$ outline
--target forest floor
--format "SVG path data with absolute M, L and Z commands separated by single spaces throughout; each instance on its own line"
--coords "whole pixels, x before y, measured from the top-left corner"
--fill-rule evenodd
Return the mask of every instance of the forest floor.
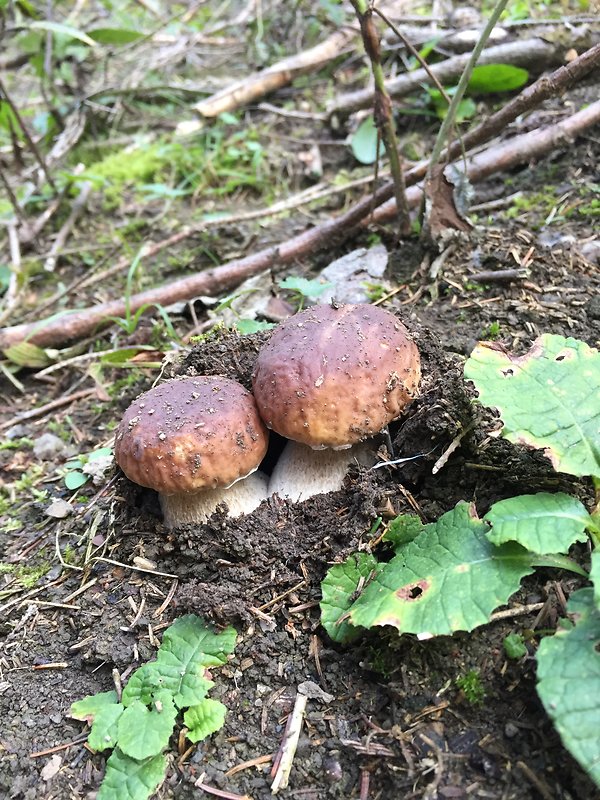
M 398 244 L 392 227 L 372 226 L 291 265 L 269 271 L 258 291 L 285 306 L 294 299 L 277 285 L 286 275 L 317 278 L 330 262 L 361 247 L 385 249 L 388 267 L 371 291 L 395 290 L 384 305 L 406 323 L 423 355 L 423 387 L 407 414 L 390 426 L 396 453 L 421 456 L 397 467 L 351 470 L 343 490 L 295 504 L 272 497 L 251 514 L 233 521 L 218 513 L 207 524 L 166 531 L 155 493 L 132 486 L 113 466 L 73 491 L 64 484 L 74 458 L 110 446 L 114 429 L 127 405 L 162 374 L 220 374 L 249 386 L 255 356 L 268 331 L 244 335 L 225 327 L 190 343 L 190 334 L 205 334 L 211 326 L 208 297 L 167 309 L 176 339 L 158 313 L 145 315 L 130 331 L 117 324 L 92 337 L 55 372 L 25 366 L 3 383 L 0 532 L 1 566 L 0 795 L 17 800 L 93 797 L 102 779 L 105 757 L 86 748 L 84 726 L 68 716 L 71 703 L 87 695 L 112 689 L 115 668 L 124 677 L 154 655 L 163 630 L 185 612 L 199 613 L 216 625 L 233 624 L 239 636 L 228 664 L 214 674 L 214 694 L 228 709 L 224 728 L 190 751 L 175 739 L 160 798 L 204 797 L 198 777 L 228 797 L 271 798 L 269 773 L 300 683 L 311 679 L 334 698 L 329 702 L 310 699 L 285 798 L 383 798 L 489 798 L 493 800 L 592 798 L 598 793 L 562 745 L 536 694 L 534 653 L 539 631 L 553 630 L 565 610 L 565 598 L 583 582 L 565 572 L 542 568 L 526 579 L 509 606 L 530 607 L 529 613 L 510 613 L 473 632 L 421 641 L 387 628 L 344 647 L 333 643 L 320 626 L 320 585 L 330 565 L 369 543 L 374 522 L 408 511 L 431 522 L 463 500 L 474 502 L 481 517 L 496 500 L 522 493 L 562 489 L 591 501 L 590 484 L 556 472 L 539 452 L 522 449 L 494 435 L 497 420 L 473 402 L 474 388 L 463 379 L 462 365 L 478 340 L 494 340 L 522 354 L 541 333 L 557 333 L 600 346 L 600 249 L 598 211 L 600 141 L 597 128 L 537 162 L 499 174 L 475 186 L 473 231 L 454 242 L 437 276 L 416 238 Z M 226 169 L 191 196 L 141 198 L 134 184 L 122 183 L 114 197 L 95 187 L 55 274 L 33 269 L 10 324 L 37 318 L 40 306 L 85 271 L 101 271 L 117 257 L 164 238 L 204 213 L 236 213 L 260 207 L 318 180 L 302 167 L 319 152 L 322 182 L 364 175 L 341 134 L 307 112 L 304 120 L 255 107 L 239 112 L 231 127 L 212 126 L 212 136 L 226 140 L 242 132 L 257 146 L 240 156 L 255 185 L 240 181 L 227 195 L 214 192 Z M 217 226 L 143 264 L 132 280 L 138 290 L 281 241 L 336 213 L 369 190 L 363 187 L 272 219 Z M 598 97 L 598 76 L 511 126 L 506 135 L 555 121 Z M 43 314 L 123 296 L 124 273 L 55 301 Z M 157 111 L 148 100 L 143 107 L 144 130 L 171 137 L 174 117 L 194 116 L 183 103 Z M 406 116 L 405 141 L 427 152 L 438 124 L 434 116 Z M 310 82 L 301 82 L 268 99 L 310 111 Z M 514 632 L 524 635 L 530 654 L 517 662 L 507 658 L 502 641 Z M 29 419 L 23 413 L 83 390 L 88 393 Z M 478 282 L 477 272 L 524 269 L 520 277 Z M 31 262 L 47 251 L 64 216 L 38 240 Z M 128 347 L 127 363 L 80 356 Z M 465 429 L 459 446 L 436 475 L 431 466 Z M 273 464 L 282 442 L 273 436 L 266 467 Z M 151 169 L 137 183 L 160 184 Z

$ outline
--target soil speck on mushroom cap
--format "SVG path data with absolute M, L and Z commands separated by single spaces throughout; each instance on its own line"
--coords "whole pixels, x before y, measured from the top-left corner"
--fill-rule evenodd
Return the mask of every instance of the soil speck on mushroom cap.
M 118 428 L 115 441 L 115 459 L 130 480 L 164 494 L 176 494 L 229 485 L 253 472 L 267 452 L 268 434 L 260 418 L 252 395 L 234 380 L 220 377 L 199 376 L 166 382 L 141 395 L 127 410 Z
M 378 432 L 399 415 L 415 394 L 420 380 L 420 361 L 417 348 L 404 325 L 390 313 L 375 306 L 366 305 L 319 306 L 305 310 L 280 324 L 259 354 L 253 380 L 253 388 L 259 410 L 268 427 L 291 439 L 315 447 L 341 447 L 358 442 Z

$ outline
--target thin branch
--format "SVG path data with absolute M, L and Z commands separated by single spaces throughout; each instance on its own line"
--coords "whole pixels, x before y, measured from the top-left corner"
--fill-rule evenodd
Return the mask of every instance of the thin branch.
M 27 142 L 49 184 L 55 193 L 58 191 L 46 164 L 36 144 L 30 135 L 22 119 L 20 113 L 7 92 L 1 80 L 0 81 L 0 91 L 18 122 L 23 135 Z
M 521 66 L 530 66 L 534 64 L 541 67 L 554 63 L 562 63 L 564 45 L 554 42 L 550 43 L 538 37 L 527 39 L 486 48 L 482 53 L 478 63 L 483 64 L 505 63 Z M 328 115 L 347 115 L 354 111 L 372 106 L 374 94 L 373 89 L 365 89 L 339 96 L 328 108 Z M 425 84 L 429 84 L 431 79 L 427 71 L 422 68 L 386 81 L 386 88 L 391 97 L 404 96 Z M 461 74 L 470 57 L 470 54 L 461 54 L 447 59 L 439 64 L 431 65 L 429 69 L 430 73 L 436 76 L 440 82 L 453 81 Z
M 409 210 L 406 198 L 406 189 L 404 176 L 391 108 L 391 103 L 389 95 L 385 87 L 385 77 L 381 62 L 380 40 L 373 19 L 372 10 L 367 4 L 366 0 L 351 0 L 359 21 L 365 50 L 370 60 L 375 85 L 374 104 L 374 117 L 376 126 L 383 141 L 390 165 L 394 186 L 394 190 L 399 220 L 399 231 L 402 236 L 410 233 L 410 221 Z M 379 142 L 377 142 L 377 155 L 379 150 Z

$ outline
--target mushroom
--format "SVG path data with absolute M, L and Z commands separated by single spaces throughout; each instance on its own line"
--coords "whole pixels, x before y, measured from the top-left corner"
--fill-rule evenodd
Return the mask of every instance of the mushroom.
M 319 305 L 299 313 L 280 324 L 259 354 L 253 376 L 253 390 L 259 411 L 267 426 L 290 440 L 284 449 L 269 481 L 269 494 L 277 493 L 294 501 L 341 488 L 348 466 L 355 460 L 372 462 L 373 441 L 367 442 L 401 414 L 416 393 L 420 378 L 420 360 L 417 348 L 404 325 L 391 313 L 369 304 L 343 305 Z
M 127 410 L 117 430 L 115 444 L 115 459 L 127 477 L 137 484 L 154 489 L 159 493 L 165 524 L 172 528 L 186 523 L 205 522 L 221 502 L 226 502 L 231 517 L 253 511 L 267 495 L 267 478 L 256 471 L 267 450 L 268 433 L 258 413 L 252 394 L 235 381 L 221 377 L 200 376 L 171 380 L 153 388 L 138 397 Z

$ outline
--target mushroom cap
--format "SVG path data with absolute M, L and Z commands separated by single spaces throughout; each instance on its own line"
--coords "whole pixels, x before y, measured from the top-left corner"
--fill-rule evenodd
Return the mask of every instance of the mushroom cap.
M 281 323 L 259 353 L 253 377 L 253 389 L 259 411 L 267 426 L 284 436 L 315 448 L 349 446 L 373 435 L 399 416 L 416 392 L 420 378 L 420 360 L 418 351 L 407 330 L 391 313 L 372 305 L 358 304 L 337 306 L 319 305 L 299 313 Z
M 163 494 L 173 494 L 195 492 L 208 488 L 226 487 L 256 470 L 267 451 L 268 433 L 258 413 L 252 394 L 236 382 L 227 378 L 202 376 L 171 380 L 153 388 L 138 397 L 126 411 L 117 431 L 115 443 L 115 459 L 127 477 L 137 484 L 154 489 Z

